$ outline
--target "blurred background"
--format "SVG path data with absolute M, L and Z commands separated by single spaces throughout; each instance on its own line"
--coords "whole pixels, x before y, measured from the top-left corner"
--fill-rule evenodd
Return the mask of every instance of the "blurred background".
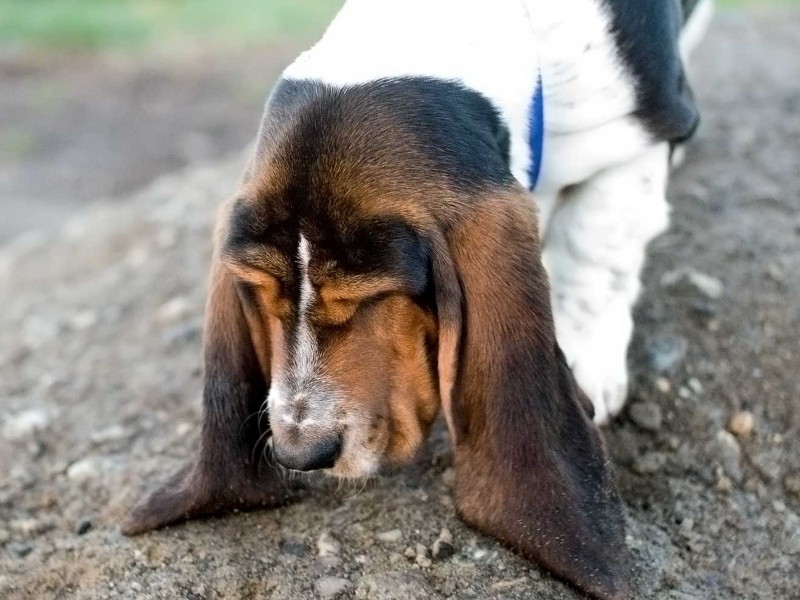
M 293 56 L 319 36 L 342 0 L 1 0 L 0 5 L 0 244 L 28 228 L 53 228 L 88 200 L 120 197 L 160 175 L 196 162 L 216 159 L 243 148 L 255 133 L 263 102 L 275 77 Z
M 343 1 L 339 0 L 5 0 L 0 3 L 0 243 L 29 228 L 52 228 L 88 200 L 119 197 L 161 175 L 191 163 L 219 158 L 244 147 L 254 134 L 264 100 L 276 75 L 294 56 L 320 34 Z M 779 9 L 800 0 L 722 0 L 724 8 Z
M 60 0 L 3 0 L 0 4 L 0 244 L 28 228 L 53 228 L 87 200 L 120 197 L 163 173 L 173 171 L 191 163 L 219 158 L 244 147 L 254 134 L 264 100 L 272 82 L 285 64 L 319 35 L 342 2 L 338 0 Z M 799 0 L 722 0 L 723 7 L 772 10 Z

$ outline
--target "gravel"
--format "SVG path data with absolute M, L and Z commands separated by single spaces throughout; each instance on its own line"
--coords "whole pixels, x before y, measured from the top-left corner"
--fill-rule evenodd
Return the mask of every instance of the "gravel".
M 437 423 L 425 451 L 413 465 L 354 485 L 312 478 L 301 502 L 280 508 L 193 522 L 134 538 L 120 536 L 118 525 L 132 501 L 193 456 L 201 418 L 200 319 L 206 293 L 211 221 L 218 203 L 232 192 L 243 162 L 237 157 L 164 177 L 131 197 L 86 208 L 57 232 L 0 250 L 0 561 L 0 598 L 13 600 L 90 599 L 124 600 L 253 598 L 275 600 L 318 598 L 323 593 L 370 600 L 447 599 L 579 600 L 580 596 L 558 579 L 459 522 L 452 507 L 453 459 L 444 424 Z M 786 599 L 796 597 L 800 502 L 800 413 L 797 409 L 800 272 L 800 178 L 793 149 L 800 131 L 800 65 L 795 57 L 800 13 L 784 16 L 721 15 L 698 59 L 698 95 L 704 110 L 704 126 L 669 191 L 674 207 L 671 230 L 653 243 L 635 316 L 637 327 L 630 355 L 632 396 L 639 402 L 659 406 L 662 421 L 619 419 L 604 430 L 626 515 L 639 599 Z M 660 285 L 662 277 L 684 265 L 725 282 L 723 294 L 713 299 L 697 288 L 684 293 Z M 661 335 L 685 340 L 677 359 L 653 364 L 648 347 Z M 732 415 L 746 405 L 757 417 L 750 435 L 731 433 Z M 444 528 L 452 534 L 454 554 L 442 561 L 434 550 Z M 339 544 L 337 554 L 322 558 L 318 542 L 329 536 Z M 716 310 L 700 317 L 692 306 L 697 300 L 712 302 Z M 195 334 L 166 336 L 167 330 L 193 323 Z M 76 536 L 82 518 L 92 522 L 85 534 Z M 399 539 L 384 541 L 378 535 L 398 530 Z M 184 309 L 165 311 L 179 297 Z
M 628 409 L 629 416 L 635 424 L 644 430 L 654 432 L 660 430 L 662 425 L 663 420 L 661 408 L 657 403 L 651 402 L 644 402 L 638 401 L 632 403 Z

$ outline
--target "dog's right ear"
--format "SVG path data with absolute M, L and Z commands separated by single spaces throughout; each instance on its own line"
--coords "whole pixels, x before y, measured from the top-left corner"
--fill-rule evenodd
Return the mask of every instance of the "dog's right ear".
M 442 404 L 455 447 L 455 505 L 460 516 L 470 525 L 504 542 L 595 597 L 605 600 L 619 600 L 631 598 L 621 503 L 613 487 L 601 438 L 555 339 L 546 274 L 541 262 L 531 198 L 522 190 L 484 194 L 459 208 L 458 213 L 433 240 L 433 269 L 439 337 L 438 368 Z
M 220 250 L 225 238 L 228 211 L 223 208 L 219 214 L 204 330 L 204 412 L 199 451 L 195 459 L 132 510 L 122 528 L 127 535 L 137 534 L 179 521 L 231 510 L 276 506 L 290 499 L 288 488 L 265 445 L 269 434 L 268 416 L 262 410 L 269 388 L 269 343 L 268 330 L 260 314 L 256 298 L 245 285 L 237 281 L 221 259 Z

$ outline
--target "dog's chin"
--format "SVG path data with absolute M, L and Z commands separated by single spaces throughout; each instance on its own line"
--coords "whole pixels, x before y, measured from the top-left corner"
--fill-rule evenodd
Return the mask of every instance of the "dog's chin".
M 370 477 L 374 475 L 378 472 L 380 465 L 380 455 L 364 450 L 358 453 L 343 454 L 336 462 L 333 467 L 323 470 L 323 474 L 340 479 L 361 479 Z

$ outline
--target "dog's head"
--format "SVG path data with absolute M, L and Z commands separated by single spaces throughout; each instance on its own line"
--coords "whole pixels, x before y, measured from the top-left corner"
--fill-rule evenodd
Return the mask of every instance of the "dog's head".
M 418 226 L 392 210 L 386 193 L 348 198 L 354 191 L 326 189 L 321 198 L 311 189 L 265 191 L 251 188 L 231 205 L 221 257 L 225 265 L 239 279 L 242 300 L 248 304 L 261 333 L 258 338 L 265 369 L 269 366 L 270 388 L 264 407 L 268 412 L 274 456 L 285 467 L 301 470 L 325 469 L 338 477 L 361 477 L 373 474 L 380 464 L 405 462 L 418 449 L 439 409 L 436 362 L 437 328 L 431 276 L 429 248 Z
M 234 278 L 236 287 L 239 319 L 224 319 L 230 308 L 209 303 L 206 342 L 207 371 L 219 379 L 243 370 L 226 366 L 253 355 L 259 363 L 274 457 L 288 468 L 303 470 L 322 469 L 344 478 L 371 475 L 381 464 L 408 461 L 420 446 L 441 407 L 455 444 L 456 505 L 463 519 L 529 555 L 599 597 L 624 597 L 623 532 L 619 502 L 613 491 L 599 434 L 591 420 L 591 408 L 577 389 L 555 340 L 546 274 L 541 264 L 535 213 L 529 195 L 514 182 L 506 165 L 507 140 L 489 103 L 475 95 L 437 88 L 435 82 L 399 82 L 335 90 L 318 85 L 285 82 L 272 97 L 253 161 L 238 193 L 226 205 L 219 219 L 215 272 Z M 248 346 L 236 351 L 232 339 Z M 447 109 L 436 108 L 445 94 Z

